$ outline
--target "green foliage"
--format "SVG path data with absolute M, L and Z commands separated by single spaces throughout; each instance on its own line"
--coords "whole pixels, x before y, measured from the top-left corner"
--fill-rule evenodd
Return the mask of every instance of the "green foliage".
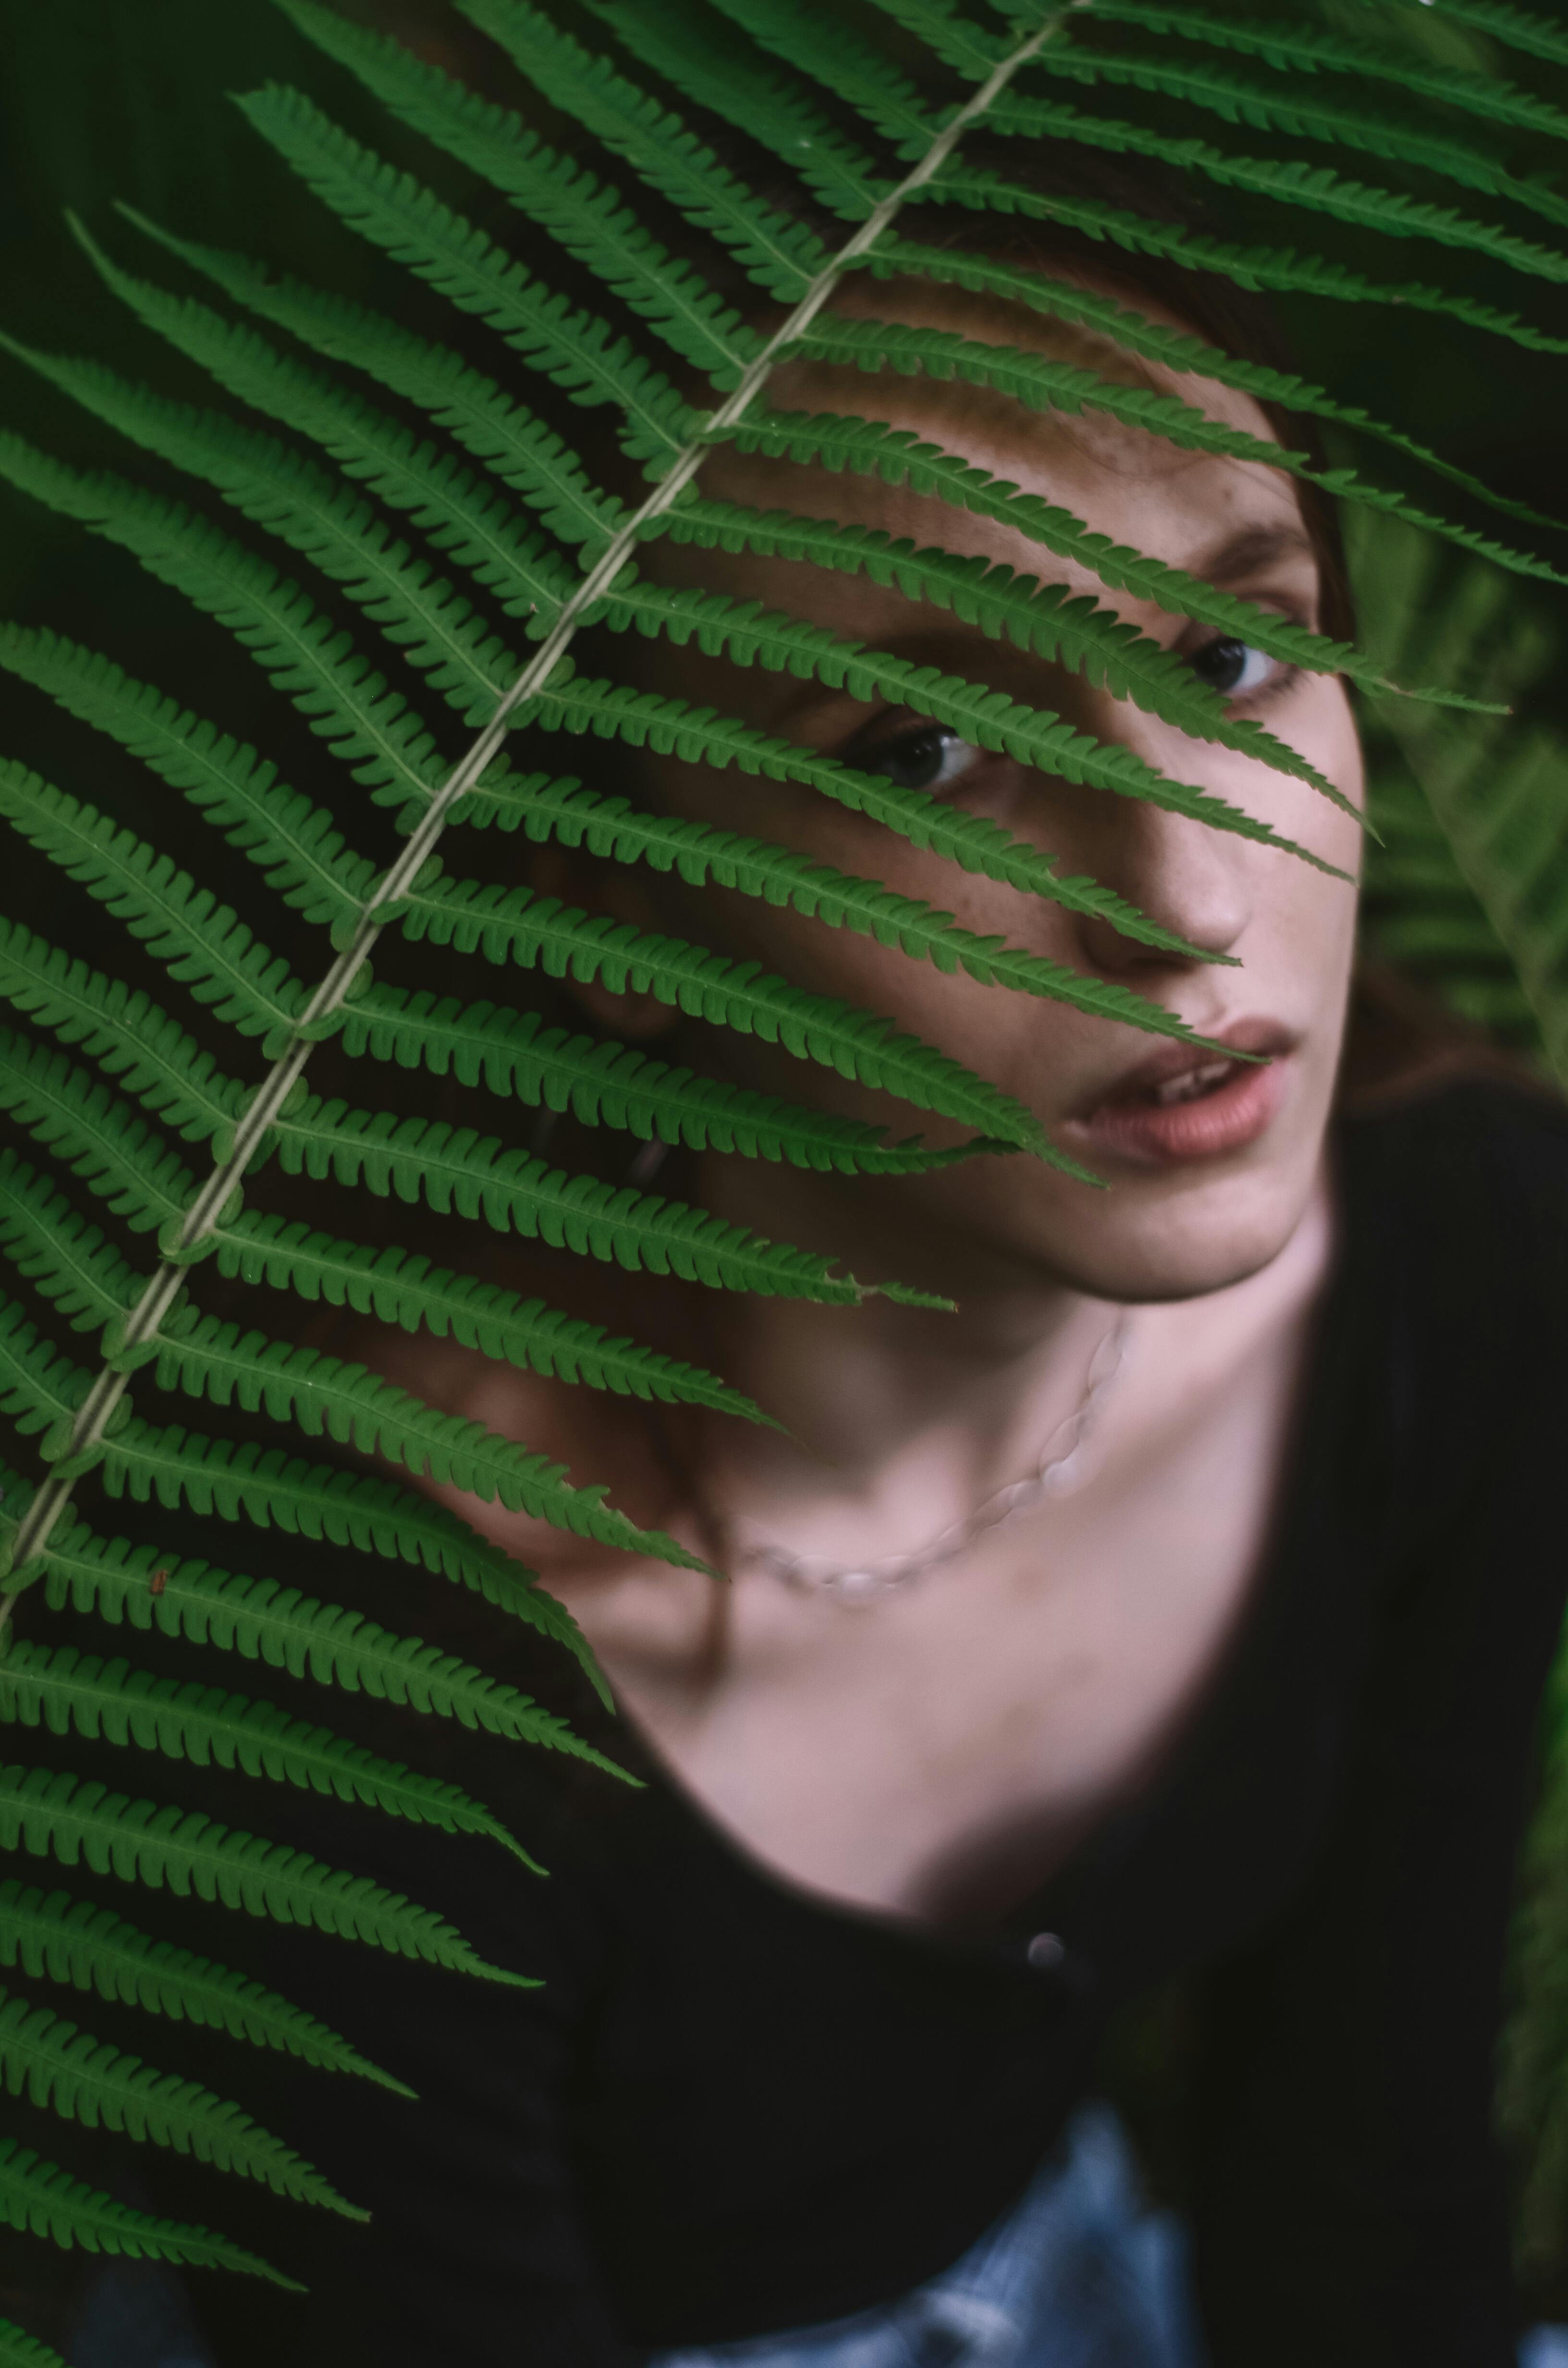
M 198 2226 L 176 2224 L 133 2209 L 91 2189 L 11 2139 L 0 2137 L 0 2215 L 13 2228 L 91 2252 L 169 2261 L 190 2266 L 221 2267 L 259 2275 L 287 2289 L 303 2291 L 295 2283 L 244 2249 Z
M 653 1191 L 651 1154 L 769 1162 L 871 1190 L 1003 1152 L 1079 1170 L 1012 1092 L 890 1017 L 749 957 L 747 910 L 875 945 L 883 979 L 940 974 L 1200 1046 L 1180 1012 L 1028 934 L 1071 916 L 1187 965 L 1211 956 L 990 816 L 670 692 L 659 654 L 682 645 L 911 717 L 1091 797 L 1125 797 L 1328 869 L 1252 812 L 1075 720 L 1126 700 L 1174 743 L 1220 749 L 1348 803 L 1290 739 L 1235 712 L 1127 601 L 1355 684 L 1369 702 L 1374 769 L 1371 928 L 1464 1008 L 1568 1066 L 1559 741 L 1505 715 L 1519 677 L 1479 662 L 1514 616 L 1512 578 L 1561 586 L 1557 560 L 1496 539 L 1488 519 L 1562 530 L 1404 427 L 994 246 L 997 214 L 1077 226 L 1106 247 L 1364 308 L 1370 325 L 1562 355 L 1554 297 L 1568 205 L 1539 167 L 1568 129 L 1542 69 L 1568 62 L 1559 30 L 1497 0 L 1432 0 L 1431 14 L 1534 62 L 1526 81 L 1444 72 L 1417 42 L 1384 40 L 1399 0 L 1365 0 L 1366 29 L 1128 0 L 1081 7 L 880 0 L 851 22 L 827 0 L 587 0 L 565 20 L 534 0 L 459 0 L 519 105 L 500 105 L 318 0 L 280 0 L 324 61 L 322 96 L 278 80 L 239 93 L 231 138 L 342 238 L 325 284 L 125 211 L 191 295 L 131 271 L 91 223 L 73 222 L 83 284 L 109 300 L 113 363 L 6 332 L 5 351 L 105 468 L 0 432 L 0 478 L 133 565 L 169 663 L 131 671 L 113 595 L 97 648 L 50 625 L 0 625 L 0 663 L 50 752 L 0 758 L 17 906 L 0 921 L 0 1101 L 17 1138 L 0 1156 L 0 1391 L 17 1468 L 0 1471 L 0 1711 L 18 1757 L 0 1772 L 0 2065 L 30 2108 L 234 2171 L 296 2201 L 356 2208 L 223 2096 L 60 2019 L 59 1990 L 156 2018 L 162 2055 L 187 2026 L 400 2090 L 309 2008 L 245 1972 L 243 1917 L 514 1986 L 432 1907 L 268 1838 L 274 1786 L 501 1844 L 496 1881 L 526 1879 L 525 1847 L 468 1790 L 354 1738 L 350 1695 L 465 1727 L 486 1752 L 533 1747 L 625 1777 L 546 1703 L 423 1631 L 449 1583 L 502 1651 L 517 1622 L 606 1685 L 568 1611 L 444 1498 L 472 1498 L 613 1552 L 705 1572 L 685 1538 L 644 1527 L 529 1439 L 546 1383 L 759 1423 L 773 1418 L 718 1372 L 534 1295 L 525 1245 L 688 1285 L 852 1304 L 875 1292 L 937 1311 L 949 1303 L 713 1213 L 702 1167 Z M 872 419 L 778 409 L 772 370 L 793 359 L 923 376 L 1316 485 L 1398 551 L 1427 552 L 1399 595 L 1450 626 L 1351 647 L 1198 578 L 920 436 Z M 1060 671 L 1100 703 L 1061 712 L 960 675 L 721 591 L 699 572 L 709 549 L 861 580 Z M 0 2214 L 52 2243 L 288 2279 L 233 2239 L 130 2210 L 9 2140 L 0 2144 Z M 975 288 L 1091 334 L 1104 366 L 838 309 L 849 273 Z M 1161 162 L 1222 192 L 1222 237 L 1093 196 L 1049 196 L 996 163 L 1038 142 Z M 766 779 L 953 870 L 952 910 L 764 833 L 745 791 Z M 36 1880 L 26 1858 L 229 1911 L 233 1964 Z M 801 469 L 871 475 L 953 513 L 928 544 L 846 523 L 787 493 Z M 508 1370 L 515 1418 L 471 1419 L 437 1356 L 426 1402 L 377 1368 L 389 1329 Z M 1297 409 L 1346 440 L 1329 465 L 1215 419 L 1146 367 Z M 551 981 L 695 1022 L 705 1060 L 590 1031 L 550 1001 Z M 248 1565 L 304 1539 L 375 1571 L 374 1616 Z M 1107 597 L 966 555 L 967 515 L 1019 533 Z M 621 886 L 715 896 L 711 943 L 620 916 Z M 646 752 L 726 778 L 722 821 L 689 820 L 647 782 Z M 718 443 L 769 459 L 778 507 L 721 501 L 700 474 Z M 604 911 L 529 870 L 539 849 L 580 855 L 611 878 Z M 190 1771 L 216 1767 L 256 1805 L 244 1830 L 190 1807 Z M 969 925 L 974 878 L 1028 898 L 1017 943 Z M 137 1753 L 148 1793 L 115 1791 L 68 1763 L 80 1746 Z M 733 1076 L 751 1039 L 801 1064 L 796 1101 Z M 1463 495 L 1454 521 L 1377 470 L 1389 454 Z M 1515 2062 L 1568 2066 L 1550 2012 L 1528 2009 Z M 566 733 L 599 765 L 587 781 L 539 769 L 538 745 Z M 892 1097 L 901 1115 L 876 1124 L 834 1107 L 842 1082 Z M 234 720 L 233 650 L 255 662 L 256 723 Z M 51 2368 L 42 2346 L 0 2324 L 0 2361 Z M 273 1702 L 235 1689 L 236 1660 L 297 1691 Z M 1437 267 L 1383 268 L 1386 242 L 1443 250 Z M 124 1535 L 85 1520 L 75 1492 L 123 1508 Z M 1531 2210 L 1559 2211 L 1548 2136 Z M 498 965 L 522 982 L 516 1007 L 484 993 Z
M 95 2039 L 70 2022 L 0 1990 L 0 2078 L 10 2092 L 93 2128 L 103 2126 L 146 2143 L 172 2147 L 215 2168 L 261 2180 L 279 2194 L 333 2209 L 357 2220 L 369 2217 L 347 2203 L 314 2169 L 238 2110 L 195 2084 L 163 2074 Z

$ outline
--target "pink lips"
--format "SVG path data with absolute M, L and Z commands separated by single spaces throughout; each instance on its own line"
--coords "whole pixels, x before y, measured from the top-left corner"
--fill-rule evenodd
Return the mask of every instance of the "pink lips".
M 1267 1055 L 1267 1063 L 1231 1061 L 1175 1043 L 1165 1044 L 1119 1078 L 1069 1122 L 1089 1152 L 1153 1166 L 1214 1158 L 1245 1149 L 1267 1131 L 1283 1102 L 1295 1038 L 1273 1023 L 1251 1020 L 1223 1030 L 1212 1040 L 1234 1052 Z

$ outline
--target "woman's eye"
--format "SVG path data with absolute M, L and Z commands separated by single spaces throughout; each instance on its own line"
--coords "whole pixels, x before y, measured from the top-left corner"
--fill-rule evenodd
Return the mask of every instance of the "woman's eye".
M 925 791 L 947 787 L 963 776 L 983 752 L 948 728 L 930 724 L 867 750 L 862 759 L 867 769 L 884 775 L 898 785 Z
M 1210 643 L 1194 654 L 1187 663 L 1208 686 L 1228 698 L 1244 696 L 1267 687 L 1282 670 L 1281 663 L 1262 651 L 1238 639 L 1225 638 Z

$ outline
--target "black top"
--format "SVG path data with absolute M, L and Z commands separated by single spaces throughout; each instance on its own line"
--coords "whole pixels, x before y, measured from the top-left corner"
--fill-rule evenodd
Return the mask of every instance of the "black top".
M 319 2258 L 302 2255 L 297 2213 L 272 2248 L 313 2283 L 310 2307 L 287 2324 L 291 2359 L 416 2368 L 620 2368 L 654 2348 L 733 2339 L 827 2319 L 893 2296 L 947 2267 L 1013 2202 L 1086 2087 L 1111 2009 L 1186 1969 L 1203 1977 L 1194 2209 L 1203 2316 L 1217 2368 L 1509 2367 L 1516 2336 L 1501 2168 L 1488 2133 L 1503 1945 L 1539 1696 L 1563 1610 L 1561 1490 L 1568 1304 L 1568 1117 L 1547 1100 L 1471 1084 L 1338 1131 L 1341 1236 L 1270 1548 L 1239 1637 L 1166 1773 L 987 1939 L 954 1940 L 827 1903 L 774 1879 L 710 1824 L 627 1731 L 581 1702 L 577 1724 L 646 1779 L 640 1792 L 533 1750 L 476 1782 L 553 1873 L 541 1884 L 488 1846 L 295 1806 L 309 1845 L 439 1906 L 488 1956 L 546 1979 L 527 1994 L 337 1950 L 300 1956 L 278 1935 L 268 1970 L 422 2092 L 419 2105 L 313 2074 L 256 2108 L 376 2215 L 364 2233 L 315 2214 Z M 555 1705 L 570 1692 L 563 1656 L 548 1647 L 531 1686 Z M 1026 1943 L 1044 1929 L 1068 1943 L 1059 1965 L 1030 1966 Z

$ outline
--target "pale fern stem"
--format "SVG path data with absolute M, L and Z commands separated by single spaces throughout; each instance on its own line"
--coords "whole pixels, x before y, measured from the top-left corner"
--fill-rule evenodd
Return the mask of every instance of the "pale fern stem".
M 758 394 L 784 347 L 798 338 L 831 298 L 846 273 L 887 229 L 908 197 L 936 175 L 963 135 L 1053 34 L 1068 8 L 1083 0 L 1067 0 L 990 74 L 934 142 L 924 157 L 874 210 L 816 279 L 645 502 L 623 526 L 575 591 L 472 746 L 445 782 L 365 907 L 352 940 L 324 978 L 301 1019 L 299 1031 L 267 1076 L 234 1129 L 231 1152 L 212 1171 L 186 1214 L 176 1252 L 160 1262 L 119 1330 L 120 1355 L 150 1343 L 178 1294 L 190 1251 L 208 1235 L 310 1059 L 316 1025 L 339 1008 L 384 928 L 377 913 L 407 894 L 444 833 L 452 808 L 479 780 L 505 742 L 513 711 L 544 687 L 574 637 L 582 614 L 606 592 L 634 552 L 644 526 L 671 507 L 709 455 L 709 436 L 733 426 Z M 96 1445 L 129 1384 L 130 1373 L 105 1364 L 78 1411 L 62 1462 L 68 1463 Z M 73 1494 L 75 1474 L 44 1482 L 19 1525 L 13 1547 L 13 1567 L 22 1566 L 42 1549 Z M 17 1596 L 0 1595 L 1 1634 Z

